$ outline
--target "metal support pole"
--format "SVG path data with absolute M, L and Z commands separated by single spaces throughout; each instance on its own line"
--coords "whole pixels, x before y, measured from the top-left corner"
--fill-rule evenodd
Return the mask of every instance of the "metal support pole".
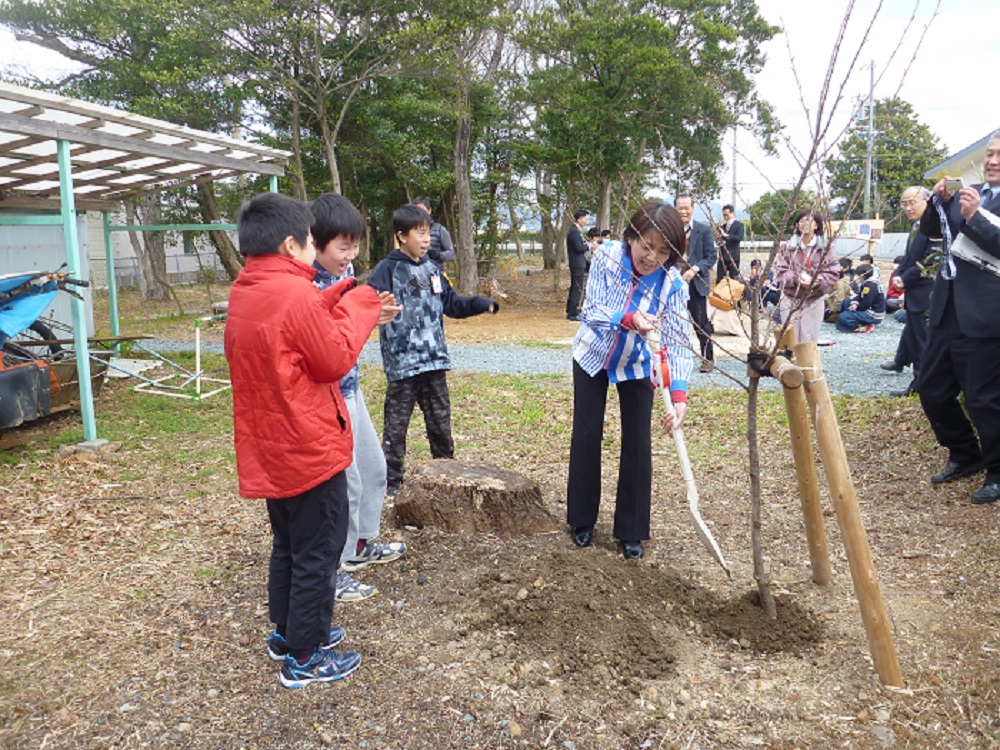
M 74 342 L 76 353 L 80 398 L 80 406 L 83 420 L 84 440 L 93 440 L 97 438 L 87 334 L 86 311 L 84 301 L 75 297 L 71 297 Z M 80 250 L 74 196 L 72 186 L 72 167 L 70 159 L 70 142 L 66 140 L 58 140 L 57 145 L 60 185 L 60 198 L 68 271 L 71 277 L 78 277 L 81 271 Z
M 195 386 L 196 393 L 195 398 L 200 400 L 201 394 L 201 377 L 202 373 L 201 366 L 201 325 L 202 319 L 195 319 Z
M 737 163 L 737 126 L 734 124 L 733 131 L 733 143 L 732 166 L 732 196 L 731 201 L 734 208 L 734 215 L 737 204 L 737 179 L 736 175 Z
M 870 69 L 870 86 L 868 104 L 868 120 L 866 166 L 865 181 L 864 208 L 864 219 L 871 218 L 871 197 L 872 175 L 872 160 L 874 137 L 874 101 L 873 97 L 874 83 L 874 61 L 871 62 Z
M 107 280 L 108 288 L 111 336 L 120 336 L 120 324 L 118 308 L 117 282 L 115 274 L 114 257 L 109 212 L 106 211 L 102 213 Z M 120 343 L 115 343 L 116 355 L 120 355 Z

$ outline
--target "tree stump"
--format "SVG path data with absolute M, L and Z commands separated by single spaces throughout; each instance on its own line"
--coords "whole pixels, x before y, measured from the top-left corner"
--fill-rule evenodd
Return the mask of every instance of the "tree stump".
M 395 497 L 395 513 L 401 524 L 420 527 L 430 526 L 447 530 L 463 536 L 471 536 L 477 533 L 492 533 L 509 536 L 554 532 L 561 527 L 544 507 L 538 483 L 524 476 L 481 462 L 450 459 L 435 459 L 407 475 L 405 483 Z

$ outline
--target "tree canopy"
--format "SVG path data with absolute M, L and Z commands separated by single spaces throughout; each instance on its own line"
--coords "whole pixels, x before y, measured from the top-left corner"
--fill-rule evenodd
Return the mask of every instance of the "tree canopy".
M 757 98 L 753 78 L 764 63 L 760 45 L 777 32 L 761 16 L 754 0 L 628 0 L 618 7 L 593 0 L 334 0 L 241 0 L 209 6 L 187 0 L 0 0 L 0 20 L 21 38 L 57 51 L 80 64 L 81 70 L 61 80 L 18 81 L 201 129 L 243 135 L 293 152 L 282 189 L 308 199 L 326 191 L 342 192 L 360 207 L 369 223 L 370 254 L 360 262 L 376 262 L 388 249 L 391 211 L 422 193 L 438 202 L 437 218 L 450 226 L 459 249 L 460 288 L 468 292 L 477 278 L 477 265 L 511 239 L 533 213 L 545 228 L 559 225 L 569 202 L 599 207 L 602 224 L 613 226 L 641 199 L 647 186 L 664 180 L 706 196 L 717 193 L 722 134 L 736 122 L 766 138 L 772 123 L 768 106 Z M 189 193 L 192 214 L 205 215 L 205 205 L 228 207 L 264 183 Z M 550 249 L 558 245 L 552 232 L 546 233 Z
M 899 98 L 876 100 L 875 107 L 875 131 L 872 168 L 872 211 L 888 221 L 901 215 L 900 198 L 907 186 L 923 184 L 923 174 L 947 155 L 946 148 L 925 124 L 920 122 L 911 104 Z M 876 218 L 862 216 L 867 148 L 867 118 L 855 122 L 847 136 L 840 144 L 838 155 L 827 161 L 826 166 L 830 176 L 831 198 L 838 204 L 838 214 L 847 218 Z
M 822 213 L 827 213 L 827 208 L 824 201 L 815 193 L 807 190 L 800 190 L 790 211 L 789 204 L 794 190 L 787 188 L 783 188 L 775 191 L 766 193 L 750 206 L 749 211 L 751 218 L 751 230 L 756 235 L 766 237 L 776 236 L 780 231 L 787 211 L 789 218 L 789 225 L 797 212 L 810 209 L 818 209 Z

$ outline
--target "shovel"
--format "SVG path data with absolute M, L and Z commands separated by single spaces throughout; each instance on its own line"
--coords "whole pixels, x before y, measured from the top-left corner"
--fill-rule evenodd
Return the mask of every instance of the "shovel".
M 725 571 L 731 580 L 732 575 L 721 550 L 699 512 L 699 497 L 686 447 L 682 429 L 676 427 L 672 432 L 679 458 L 682 476 L 686 486 L 690 515 L 700 540 Z M 665 355 L 660 344 L 660 330 L 656 328 L 645 335 L 653 356 L 652 376 L 654 385 L 660 391 L 667 413 L 677 416 L 669 392 L 669 369 Z

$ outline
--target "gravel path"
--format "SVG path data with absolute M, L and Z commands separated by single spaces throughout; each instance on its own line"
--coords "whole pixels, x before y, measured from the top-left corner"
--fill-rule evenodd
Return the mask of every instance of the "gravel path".
M 820 340 L 831 341 L 834 345 L 819 348 L 831 392 L 860 396 L 886 394 L 891 391 L 904 389 L 910 381 L 910 369 L 898 374 L 882 371 L 877 364 L 893 358 L 903 325 L 889 317 L 870 334 L 841 334 L 831 324 L 824 324 Z M 448 344 L 454 370 L 507 374 L 545 374 L 568 375 L 572 372 L 569 341 L 562 344 L 531 347 L 502 344 L 490 345 Z M 732 381 L 719 373 L 708 375 L 695 372 L 692 382 L 693 389 L 709 385 L 719 387 L 736 387 Z M 158 339 L 144 343 L 154 350 L 163 353 L 192 349 L 192 342 Z M 716 368 L 746 382 L 746 368 L 742 362 L 722 357 L 720 352 Z M 368 342 L 361 356 L 362 363 L 381 365 L 381 360 L 377 343 Z M 203 344 L 204 352 L 222 353 L 222 343 Z M 766 378 L 761 381 L 763 388 L 778 388 L 777 380 Z M 717 339 L 727 349 L 727 340 L 735 340 L 724 336 Z

